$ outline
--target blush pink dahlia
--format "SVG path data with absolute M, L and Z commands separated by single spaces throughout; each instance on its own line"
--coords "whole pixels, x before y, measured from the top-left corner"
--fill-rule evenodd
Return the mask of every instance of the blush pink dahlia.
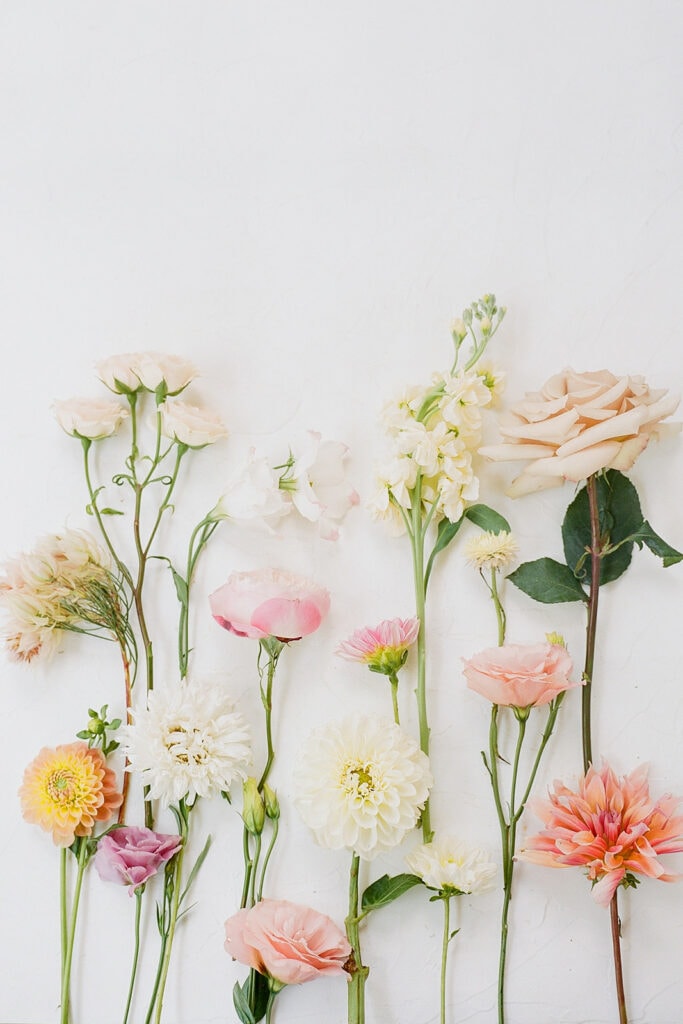
M 532 645 L 507 645 L 485 650 L 464 661 L 464 673 L 469 688 L 479 693 L 494 704 L 522 708 L 548 704 L 564 691 L 581 684 L 569 678 L 574 665 L 564 645 L 551 643 Z
M 600 770 L 590 767 L 575 791 L 557 781 L 548 800 L 538 800 L 529 805 L 546 826 L 543 831 L 529 840 L 520 857 L 528 861 L 552 867 L 582 866 L 593 884 L 592 896 L 600 905 L 607 906 L 619 885 L 634 885 L 638 881 L 634 876 L 643 875 L 665 881 L 674 881 L 679 876 L 665 873 L 659 859 L 661 854 L 683 852 L 683 816 L 673 814 L 682 800 L 667 794 L 655 802 L 650 796 L 647 778 L 647 766 L 642 766 L 626 776 L 619 778 L 606 763 Z
M 405 662 L 410 648 L 416 641 L 419 631 L 419 620 L 415 618 L 403 619 L 382 620 L 375 628 L 364 628 L 357 630 L 337 647 L 335 653 L 346 659 L 364 664 L 372 671 L 388 675 L 398 672 Z
M 352 950 L 344 933 L 330 918 L 310 908 L 285 901 L 265 899 L 248 909 L 242 909 L 225 922 L 225 949 L 234 959 L 274 979 L 282 985 L 302 983 L 323 975 L 341 975 Z
M 316 631 L 329 610 L 330 598 L 327 590 L 297 575 L 282 570 L 266 569 L 233 573 L 225 584 L 209 596 L 213 617 L 222 627 L 239 636 L 260 639 L 272 636 L 283 642 L 297 640 Z

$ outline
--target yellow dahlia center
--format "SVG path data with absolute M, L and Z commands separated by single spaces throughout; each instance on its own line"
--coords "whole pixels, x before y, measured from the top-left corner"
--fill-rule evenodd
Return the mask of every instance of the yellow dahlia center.
M 376 782 L 373 771 L 373 765 L 369 762 L 348 762 L 344 767 L 342 774 L 342 786 L 348 795 L 366 797 L 370 796 L 376 790 Z

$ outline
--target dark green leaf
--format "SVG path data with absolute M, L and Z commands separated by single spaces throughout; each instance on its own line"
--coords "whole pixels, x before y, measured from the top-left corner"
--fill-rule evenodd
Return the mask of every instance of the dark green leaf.
M 363 912 L 369 912 L 389 904 L 413 887 L 423 883 L 417 875 L 404 873 L 392 877 L 385 875 L 379 878 L 364 891 L 361 902 L 361 908 Z
M 436 555 L 450 544 L 458 532 L 463 521 L 463 516 L 456 523 L 444 518 L 439 523 L 435 545 L 429 557 L 425 573 L 425 589 L 429 580 Z
M 244 989 L 247 987 L 248 982 L 245 982 L 244 988 L 237 982 L 233 989 L 233 1002 L 238 1017 L 242 1024 L 256 1024 L 256 1019 L 250 1008 Z
M 538 602 L 550 604 L 587 600 L 587 596 L 578 580 L 569 567 L 550 558 L 542 558 L 521 565 L 507 577 L 518 588 Z
M 642 527 L 643 519 L 637 491 L 629 479 L 616 470 L 609 470 L 596 478 L 601 544 L 617 548 L 601 558 L 600 585 L 616 580 L 625 572 L 631 561 L 633 542 L 632 537 Z M 587 486 L 583 486 L 569 506 L 562 527 L 562 532 L 565 556 L 568 565 L 579 578 L 587 582 L 590 578 L 591 559 L 589 552 L 591 544 L 591 529 Z
M 263 975 L 252 969 L 250 972 L 251 994 L 251 1005 L 255 1021 L 258 1022 L 264 1018 L 267 1010 L 270 993 L 268 983 L 268 979 Z
M 488 506 L 483 504 L 476 504 L 466 509 L 465 516 L 473 523 L 485 531 L 495 533 L 506 532 L 510 532 L 511 528 L 507 520 L 500 514 Z
M 651 552 L 662 559 L 665 568 L 683 561 L 683 554 L 669 545 L 660 537 L 655 532 L 647 521 L 643 521 L 639 530 L 632 536 L 632 540 L 642 549 L 644 543 L 648 547 Z

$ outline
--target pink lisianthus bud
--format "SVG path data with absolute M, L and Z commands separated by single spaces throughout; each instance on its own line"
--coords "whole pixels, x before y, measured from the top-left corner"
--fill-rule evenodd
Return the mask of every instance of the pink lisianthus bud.
M 261 639 L 271 636 L 283 642 L 299 639 L 317 630 L 329 609 L 330 597 L 327 590 L 304 578 L 282 570 L 266 569 L 232 574 L 224 585 L 210 595 L 211 612 L 218 624 L 239 636 Z
M 547 643 L 533 645 L 507 645 L 485 650 L 464 661 L 464 672 L 468 687 L 483 696 L 494 704 L 522 708 L 548 704 L 564 691 L 582 684 L 569 678 L 574 665 L 564 645 Z
M 351 952 L 351 947 L 341 929 L 328 917 L 310 908 L 281 900 L 262 900 L 251 908 L 241 910 L 225 922 L 225 949 L 234 959 L 274 979 L 282 985 L 302 983 L 324 975 L 341 975 Z
M 113 830 L 102 837 L 99 841 L 94 860 L 94 864 L 101 879 L 128 886 L 130 895 L 146 882 L 178 852 L 182 843 L 180 836 L 157 833 L 149 829 L 132 826 L 125 826 Z

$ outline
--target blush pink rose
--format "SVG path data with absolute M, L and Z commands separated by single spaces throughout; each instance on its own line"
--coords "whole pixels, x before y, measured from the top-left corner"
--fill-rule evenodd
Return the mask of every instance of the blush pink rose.
M 149 829 L 132 826 L 124 826 L 108 833 L 99 840 L 94 860 L 94 864 L 101 879 L 128 886 L 130 895 L 150 878 L 175 855 L 181 845 L 181 838 L 177 835 L 159 834 Z
M 282 570 L 266 569 L 247 572 L 234 572 L 225 584 L 210 595 L 210 605 L 213 616 L 220 626 L 239 636 L 261 639 L 271 636 L 285 642 L 299 639 L 317 630 L 329 609 L 330 597 L 327 590 L 304 578 Z
M 679 396 L 662 389 L 652 391 L 642 376 L 616 377 L 607 370 L 579 373 L 569 368 L 547 380 L 540 392 L 528 392 L 523 400 L 512 407 L 510 421 L 499 426 L 505 443 L 482 447 L 481 453 L 492 460 L 527 460 L 527 465 L 507 491 L 513 497 L 561 484 L 566 480 L 578 482 L 603 469 L 629 470 L 652 438 L 672 429 L 674 425 L 662 425 L 661 421 L 671 415 L 679 405 Z
M 286 901 L 265 899 L 251 908 L 241 910 L 225 922 L 225 949 L 234 959 L 283 984 L 296 984 L 308 981 L 322 975 L 341 975 L 351 952 L 351 946 L 341 929 L 328 917 L 310 908 Z
M 544 643 L 533 645 L 509 645 L 487 649 L 464 661 L 464 671 L 468 687 L 495 704 L 523 708 L 547 704 L 564 691 L 581 684 L 569 678 L 573 668 L 572 660 L 565 648 L 559 644 Z

